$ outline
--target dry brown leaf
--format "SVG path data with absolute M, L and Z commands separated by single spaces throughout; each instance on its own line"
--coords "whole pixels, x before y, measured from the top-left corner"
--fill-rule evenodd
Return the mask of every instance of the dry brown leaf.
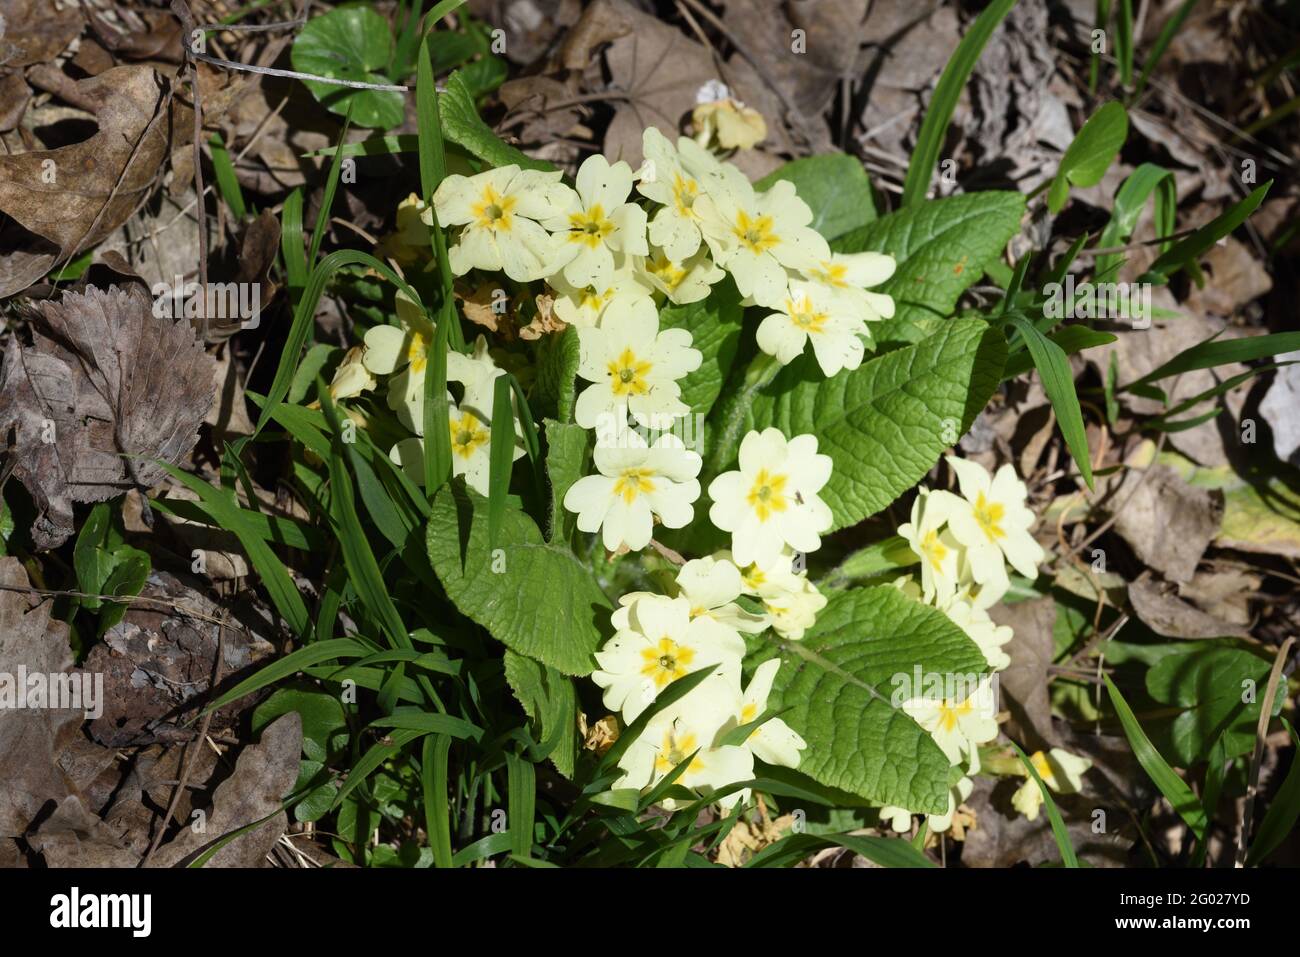
M 103 713 L 89 724 L 90 736 L 106 747 L 146 746 L 155 742 L 184 742 L 190 740 L 193 730 L 184 726 L 210 688 L 217 648 L 222 651 L 220 688 L 232 686 L 275 652 L 271 643 L 234 620 L 224 627 L 218 622 L 229 613 L 182 580 L 163 570 L 151 573 L 140 594 L 140 598 L 88 653 L 86 669 L 103 675 Z M 210 729 L 214 735 L 233 727 L 251 699 L 240 699 L 214 712 Z
M 169 115 L 172 94 L 167 80 L 150 66 L 121 66 L 69 85 L 78 106 L 94 111 L 99 130 L 85 141 L 53 149 L 0 156 L 0 210 L 27 230 L 56 247 L 56 253 L 46 253 L 45 269 L 99 242 L 125 222 L 147 199 L 159 177 L 170 148 Z M 34 267 L 8 275 L 0 290 L 0 297 L 11 295 L 26 287 L 14 285 Z
M 263 867 L 266 855 L 285 832 L 288 817 L 279 807 L 298 777 L 302 740 L 301 718 L 297 712 L 290 712 L 277 719 L 266 728 L 257 744 L 248 746 L 240 753 L 233 774 L 216 789 L 202 832 L 187 827 L 171 842 L 161 847 L 150 863 L 150 867 L 175 867 L 225 835 L 269 817 L 265 823 L 234 840 L 215 853 L 207 867 Z
M 49 801 L 61 801 L 75 790 L 55 758 L 75 734 L 84 717 L 83 711 L 0 707 L 0 838 L 22 836 Z M 51 602 L 22 592 L 31 586 L 26 572 L 17 558 L 4 557 L 0 559 L 0 672 L 16 681 L 20 668 L 31 674 L 52 675 L 69 671 L 73 664 L 66 625 L 51 617 Z
M 1011 717 L 1006 727 L 1009 736 L 1034 749 L 1060 744 L 1060 740 L 1053 726 L 1047 684 L 1047 670 L 1055 655 L 1053 631 L 1057 613 L 1054 597 L 1046 597 L 1007 605 L 995 605 L 989 612 L 995 623 L 1013 628 L 1014 637 L 1004 648 L 1012 663 L 999 675 L 999 687 L 1002 694 L 1002 705 L 1009 710 Z
M 1121 481 L 1104 506 L 1115 518 L 1115 530 L 1133 550 L 1139 560 L 1171 581 L 1191 582 L 1201 556 L 1220 530 L 1224 507 L 1222 492 L 1191 486 L 1170 467 L 1163 465 L 1152 465 L 1149 472 L 1133 468 L 1126 470 Z
M 213 364 L 187 322 L 155 317 L 148 296 L 134 283 L 128 288 L 90 289 L 84 294 L 68 293 L 57 303 L 41 302 L 33 323 L 33 345 L 25 348 L 15 337 L 7 348 L 0 376 L 0 427 L 10 438 L 9 452 L 16 476 L 27 487 L 40 511 L 32 527 L 33 542 L 40 551 L 57 546 L 73 533 L 72 504 L 106 500 L 135 487 L 151 488 L 166 472 L 155 460 L 176 464 L 195 445 L 197 428 L 210 406 L 215 387 Z
M 1249 629 L 1220 620 L 1178 597 L 1173 586 L 1158 581 L 1146 574 L 1128 586 L 1129 599 L 1138 617 L 1156 633 L 1167 637 L 1183 639 L 1207 639 L 1223 637 L 1249 637 Z
M 567 327 L 567 323 L 555 316 L 553 310 L 555 297 L 541 293 L 535 297 L 537 313 L 527 326 L 520 328 L 519 335 L 524 340 L 536 340 L 546 335 L 563 331 Z
M 456 298 L 461 301 L 464 315 L 473 322 L 494 332 L 498 330 L 498 320 L 505 317 L 495 304 L 504 300 L 497 294 L 498 285 L 490 283 L 478 285 L 467 297 L 456 292 Z
M 0 32 L 0 67 L 8 70 L 50 61 L 62 53 L 82 29 L 84 22 L 76 4 L 65 3 L 57 8 L 51 0 L 0 0 L 0 22 L 5 26 Z

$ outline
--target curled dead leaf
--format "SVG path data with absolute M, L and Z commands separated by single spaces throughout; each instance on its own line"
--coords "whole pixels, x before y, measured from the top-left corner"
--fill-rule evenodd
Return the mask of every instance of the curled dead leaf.
M 58 303 L 41 302 L 33 322 L 31 347 L 14 338 L 8 346 L 0 374 L 0 428 L 7 439 L 14 475 L 28 488 L 39 510 L 31 534 L 39 551 L 58 546 L 74 532 L 72 503 L 104 501 L 135 487 L 149 488 L 166 473 L 156 459 L 175 465 L 196 444 L 198 427 L 210 407 L 215 385 L 213 364 L 189 323 L 155 316 L 148 296 L 135 284 L 126 289 L 116 286 L 65 294 Z

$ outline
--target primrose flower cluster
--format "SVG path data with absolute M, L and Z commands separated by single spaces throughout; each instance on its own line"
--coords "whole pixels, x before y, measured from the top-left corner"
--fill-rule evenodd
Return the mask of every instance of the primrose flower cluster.
M 711 520 L 720 529 L 731 533 L 731 550 L 683 563 L 676 577 L 673 596 L 638 591 L 624 595 L 611 619 L 617 633 L 595 656 L 600 667 L 591 677 L 603 690 L 603 703 L 631 725 L 672 682 L 705 667 L 712 672 L 685 696 L 655 714 L 618 761 L 623 774 L 616 787 L 651 788 L 683 762 L 688 762 L 676 783 L 705 796 L 753 778 L 754 759 L 795 768 L 807 743 L 782 720 L 768 714 L 768 698 L 782 661 L 772 657 L 758 666 L 746 686 L 741 679 L 746 645 L 741 633 L 758 634 L 770 627 L 786 639 L 799 640 L 826 602 L 802 570 L 802 553 L 816 549 L 833 519 L 819 493 L 831 475 L 831 459 L 816 452 L 816 438 L 805 434 L 788 439 L 775 428 L 747 433 L 740 446 L 738 469 L 719 475 L 709 486 Z M 725 808 L 748 798 L 747 788 L 718 796 Z M 753 598 L 762 611 L 747 610 L 740 602 L 742 595 Z
M 938 609 L 967 634 L 983 653 L 987 667 L 995 675 L 1011 664 L 1003 648 L 1013 637 L 1012 628 L 995 624 L 986 610 L 1002 598 L 1010 586 L 1007 564 L 1027 578 L 1034 579 L 1045 553 L 1029 532 L 1036 518 L 1027 505 L 1027 488 L 1008 463 L 993 475 L 976 463 L 949 455 L 946 460 L 957 479 L 960 494 L 920 487 L 908 521 L 897 530 L 920 560 L 920 578 L 904 577 L 894 583 L 905 593 Z M 996 695 L 992 677 L 982 677 L 970 687 L 947 689 L 941 694 L 913 692 L 900 707 L 924 728 L 961 774 L 950 790 L 947 811 L 926 816 L 930 832 L 962 831 L 954 816 L 973 788 L 972 776 L 980 771 L 980 746 L 997 738 Z M 1061 793 L 1074 793 L 1091 762 L 1054 747 L 1049 754 L 1035 753 L 1030 760 L 1048 787 Z M 1023 770 L 1027 780 L 1013 798 L 1013 805 L 1032 820 L 1037 817 L 1042 798 L 1038 785 Z M 888 805 L 880 810 L 881 819 L 899 833 L 909 830 L 913 811 Z
M 680 439 L 672 424 L 693 411 L 682 399 L 682 380 L 703 362 L 689 328 L 661 328 L 659 308 L 704 300 L 729 275 L 746 306 L 761 310 L 756 344 L 783 365 L 810 348 L 826 376 L 859 367 L 871 338 L 867 323 L 894 315 L 893 299 L 870 290 L 894 273 L 894 259 L 877 253 L 835 254 L 811 226 L 812 212 L 786 180 L 758 192 L 740 171 L 691 138 L 669 139 L 652 127 L 643 134 L 644 162 L 638 170 L 595 154 L 578 168 L 573 188 L 559 174 L 509 166 L 445 178 L 426 207 L 413 197 L 398 209 L 398 231 L 384 241 L 383 253 L 400 268 L 421 268 L 430 255 L 427 227 L 435 220 L 449 231 L 448 263 L 455 277 L 495 273 L 520 286 L 544 281 L 552 312 L 548 330 L 574 325 L 579 342 L 577 425 L 595 431 L 592 472 L 570 485 L 561 502 L 582 532 L 598 535 L 607 552 L 619 554 L 649 547 L 656 527 L 682 529 L 695 519 L 703 460 Z M 743 437 L 735 470 L 716 476 L 708 486 L 710 522 L 731 536 L 730 549 L 682 564 L 669 596 L 639 591 L 622 596 L 612 620 L 616 635 L 596 654 L 604 704 L 630 725 L 670 683 L 704 667 L 712 673 L 688 694 L 655 715 L 621 758 L 622 787 L 649 788 L 689 757 L 677 784 L 704 796 L 753 777 L 753 759 L 795 767 L 806 744 L 791 727 L 765 712 L 781 661 L 768 659 L 743 681 L 744 635 L 767 631 L 797 642 L 827 602 L 808 579 L 803 562 L 832 524 L 831 511 L 818 495 L 831 476 L 831 458 L 818 452 L 815 435 L 787 436 L 772 427 Z M 337 398 L 374 388 L 386 376 L 388 406 L 413 436 L 395 444 L 391 455 L 421 481 L 424 375 L 435 328 L 414 302 L 398 295 L 396 324 L 368 331 L 363 349 L 348 355 L 331 388 Z M 491 455 L 494 381 L 502 373 L 481 335 L 470 355 L 448 352 L 447 377 L 461 397 L 448 393 L 454 473 L 486 495 Z M 516 413 L 513 455 L 523 456 L 522 433 Z M 737 791 L 718 798 L 729 806 L 747 795 Z

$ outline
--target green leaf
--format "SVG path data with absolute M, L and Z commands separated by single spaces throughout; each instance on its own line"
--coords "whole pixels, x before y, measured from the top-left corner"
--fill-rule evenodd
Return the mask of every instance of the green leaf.
M 311 621 L 303 598 L 284 565 L 262 536 L 252 513 L 236 505 L 228 491 L 217 489 L 198 477 L 163 463 L 169 474 L 199 496 L 199 504 L 218 526 L 236 535 L 277 610 L 297 637 L 303 641 L 311 636 Z
M 1129 706 L 1108 675 L 1103 676 L 1109 695 L 1135 756 L 1151 779 L 1191 829 L 1198 839 L 1203 840 L 1207 829 L 1207 820 L 1200 802 L 1190 788 L 1174 771 L 1151 742 L 1141 727 Z
M 899 675 L 911 681 L 917 667 L 926 675 L 983 675 L 988 667 L 978 647 L 942 613 L 909 598 L 892 585 L 834 593 L 814 626 L 800 642 L 780 642 L 783 665 L 777 674 L 769 706 L 782 712 L 782 718 L 808 742 L 798 770 L 822 784 L 855 793 L 877 803 L 897 805 L 925 813 L 940 813 L 948 806 L 950 762 L 928 734 L 903 711 L 890 705 Z
M 133 598 L 141 592 L 151 570 L 151 560 L 148 552 L 125 546 L 118 549 L 114 554 L 116 562 L 111 573 L 102 585 L 104 594 L 119 598 Z M 106 602 L 99 623 L 99 633 L 102 634 L 122 620 L 128 608 L 128 602 Z
M 902 839 L 850 834 L 813 835 L 809 834 L 791 834 L 758 852 L 745 866 L 754 868 L 769 867 L 789 867 L 807 858 L 811 853 L 824 847 L 843 847 L 882 867 L 891 868 L 934 868 L 935 864 L 921 852 Z
M 857 158 L 841 153 L 830 153 L 793 160 L 754 183 L 756 190 L 766 191 L 778 181 L 787 180 L 795 185 L 799 198 L 808 204 L 813 213 L 812 227 L 828 240 L 833 240 L 876 219 L 875 202 L 865 168 Z
M 1047 339 L 1058 346 L 1068 356 L 1095 347 L 1115 342 L 1117 338 L 1114 334 L 1096 331 L 1082 325 L 1071 325 L 1059 329 L 1048 335 Z M 1002 377 L 1004 381 L 1014 378 L 1027 372 L 1034 368 L 1034 361 L 1031 353 L 1026 349 L 1013 354 L 1008 358 Z
M 489 484 L 488 507 L 489 547 L 496 548 L 501 521 L 505 510 L 513 463 L 514 441 L 514 415 L 509 376 L 499 376 L 494 383 L 494 403 L 490 432 L 498 440 L 489 444 Z
M 442 129 L 445 136 L 490 166 L 497 167 L 513 164 L 525 169 L 548 171 L 554 170 L 554 166 L 548 162 L 534 159 L 500 140 L 479 116 L 470 86 L 459 72 L 454 72 L 446 81 L 444 93 L 440 95 Z
M 1300 813 L 1300 737 L 1286 720 L 1282 719 L 1290 735 L 1295 752 L 1292 756 L 1289 771 L 1256 832 L 1250 847 L 1246 864 L 1253 866 L 1260 864 L 1293 832 Z
M 1089 118 L 1066 150 L 1048 193 L 1047 203 L 1051 214 L 1059 213 L 1066 203 L 1071 185 L 1087 188 L 1100 182 L 1118 154 L 1127 136 L 1128 126 L 1127 112 L 1119 101 L 1109 101 Z
M 441 488 L 434 501 L 428 532 L 429 557 L 437 575 L 456 607 L 510 648 L 570 675 L 587 675 L 595 668 L 594 653 L 602 641 L 602 628 L 612 608 L 589 569 L 582 565 L 568 548 L 546 545 L 533 520 L 521 511 L 506 508 L 497 549 L 488 549 L 486 500 L 458 483 Z
M 902 323 L 951 316 L 961 293 L 978 281 L 985 271 L 998 260 L 1011 237 L 1017 232 L 1026 202 L 1020 193 L 992 191 L 952 196 L 899 210 L 839 238 L 832 245 L 837 252 L 876 251 L 893 255 L 898 264 L 893 276 L 873 291 L 891 295 L 896 301 L 896 321 Z
M 577 699 L 573 679 L 532 659 L 507 649 L 504 658 L 504 671 L 509 686 L 529 718 L 539 725 L 542 740 L 548 742 L 554 738 L 555 745 L 548 755 L 558 771 L 567 778 L 572 779 L 575 771 L 578 746 L 577 721 Z
M 902 198 L 902 207 L 911 207 L 924 202 L 946 136 L 950 120 L 963 89 L 991 34 L 1015 5 L 1016 0 L 995 0 L 980 15 L 960 42 L 946 66 L 935 89 L 919 134 L 905 180 Z
M 219 134 L 213 134 L 209 141 L 210 154 L 219 191 L 237 221 L 242 221 L 246 212 L 244 197 L 236 175 L 234 164 Z
M 321 662 L 344 658 L 362 658 L 374 649 L 349 637 L 316 641 L 294 651 L 265 666 L 253 675 L 226 691 L 204 709 L 204 714 L 218 709 L 233 701 L 253 692 L 269 686 L 289 676 Z
M 98 596 L 117 562 L 117 558 L 108 546 L 108 539 L 112 525 L 112 507 L 107 501 L 95 505 L 86 519 L 76 539 L 73 552 L 73 563 L 76 574 L 78 590 L 91 596 Z M 102 603 L 98 597 L 86 597 L 80 599 L 82 606 L 89 610 L 97 610 Z
M 277 718 L 289 712 L 296 712 L 301 716 L 304 754 L 309 760 L 325 763 L 335 749 L 332 740 L 342 731 L 346 736 L 347 726 L 346 715 L 338 696 L 303 683 L 296 686 L 280 688 L 253 710 L 252 729 L 255 735 Z
M 536 775 L 534 765 L 516 754 L 506 754 L 508 788 L 508 831 L 513 855 L 526 858 L 530 858 L 533 844 L 536 798 Z
M 789 365 L 753 402 L 751 428 L 774 426 L 788 436 L 811 432 L 818 437 L 819 451 L 829 455 L 834 463 L 831 479 L 820 494 L 833 511 L 835 529 L 847 527 L 877 512 L 918 482 L 968 427 L 998 385 L 1006 355 L 1004 337 L 982 321 L 963 319 L 944 323 L 941 330 L 915 345 L 901 348 L 864 363 L 859 369 L 825 379 L 807 354 Z
M 1222 738 L 1226 757 L 1231 759 L 1250 752 L 1254 744 L 1263 694 L 1270 667 L 1268 662 L 1245 651 L 1215 642 L 1201 643 L 1164 657 L 1146 673 L 1146 690 L 1156 701 L 1181 709 L 1169 732 L 1178 766 L 1189 767 L 1207 758 L 1213 745 Z M 1249 692 L 1253 692 L 1253 700 L 1243 701 Z
M 550 515 L 547 541 L 563 544 L 567 539 L 577 516 L 563 508 L 563 499 L 570 486 L 585 474 L 588 455 L 588 431 L 576 425 L 560 423 L 547 418 L 544 422 L 548 446 L 546 468 L 550 486 Z
M 564 423 L 572 421 L 576 392 L 575 380 L 580 360 L 580 344 L 576 328 L 570 326 L 558 335 L 550 335 L 543 338 L 538 347 L 535 383 L 533 389 L 534 400 L 540 415 L 553 418 Z
M 291 49 L 291 62 L 294 70 L 334 78 L 381 84 L 391 83 L 383 73 L 391 58 L 393 41 L 387 21 L 368 6 L 354 5 L 333 9 L 308 21 L 297 34 Z M 404 98 L 402 92 L 355 89 L 317 81 L 303 80 L 315 99 L 336 115 L 346 115 L 351 107 L 353 122 L 363 127 L 387 129 L 401 125 L 404 117 Z
M 703 359 L 700 367 L 679 380 L 682 401 L 698 416 L 706 416 L 718 398 L 734 361 L 739 346 L 744 310 L 740 303 L 741 297 L 729 277 L 717 285 L 706 299 L 693 303 L 679 306 L 669 305 L 660 312 L 660 330 L 683 328 L 691 333 L 693 347 L 701 352 Z
M 1161 254 L 1139 281 L 1163 283 L 1182 269 L 1196 267 L 1199 257 L 1242 224 L 1262 202 L 1274 182 L 1270 180 L 1260 186 L 1244 199 Z
M 1023 317 L 1016 315 L 1010 318 L 1021 333 L 1056 416 L 1068 449 L 1089 488 L 1093 488 L 1093 478 L 1085 428 L 1068 357 L 1061 347 L 1045 336 Z
M 1219 341 L 1212 338 L 1188 348 L 1157 368 L 1131 383 L 1121 387 L 1120 391 L 1129 391 L 1170 376 L 1231 363 L 1246 362 L 1294 351 L 1300 350 L 1300 332 L 1287 332 Z

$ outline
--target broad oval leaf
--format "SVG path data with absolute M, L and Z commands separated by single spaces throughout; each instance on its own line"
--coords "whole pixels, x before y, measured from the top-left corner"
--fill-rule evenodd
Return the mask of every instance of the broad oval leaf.
M 595 667 L 594 653 L 600 644 L 612 607 L 590 571 L 580 563 L 568 547 L 547 545 L 533 520 L 521 511 L 507 507 L 503 515 L 496 548 L 489 548 L 487 500 L 456 482 L 439 490 L 433 502 L 427 541 L 431 564 L 455 606 L 511 649 L 569 675 L 588 675 Z
M 381 84 L 392 82 L 380 72 L 387 68 L 392 52 L 392 38 L 387 21 L 368 6 L 348 6 L 331 10 L 308 21 L 295 38 L 291 51 L 291 64 L 296 71 L 327 77 Z M 404 115 L 404 100 L 402 92 L 355 89 L 319 81 L 303 80 L 312 94 L 330 112 L 346 116 L 352 106 L 352 123 L 369 128 L 388 129 L 401 125 Z
M 951 315 L 962 292 L 974 284 L 1001 255 L 1011 237 L 1017 232 L 1026 202 L 1021 194 L 1001 190 L 957 195 L 908 207 L 883 217 L 832 242 L 832 248 L 838 252 L 874 251 L 893 255 L 898 265 L 893 277 L 874 290 L 894 297 L 897 315 L 890 325 L 914 324 Z
M 750 428 L 776 427 L 788 436 L 811 432 L 818 437 L 819 450 L 833 458 L 832 476 L 820 495 L 832 509 L 835 530 L 851 525 L 879 511 L 918 482 L 966 430 L 997 387 L 1007 355 L 1003 334 L 979 320 L 962 319 L 945 322 L 939 331 L 917 343 L 892 351 L 863 364 L 859 369 L 826 379 L 807 354 L 789 365 L 758 395 L 751 410 Z
M 942 813 L 948 803 L 950 762 L 930 736 L 909 715 L 891 705 L 897 676 L 911 680 L 919 667 L 922 675 L 983 675 L 988 671 L 986 661 L 975 643 L 942 613 L 910 598 L 890 585 L 835 593 L 802 642 L 781 642 L 784 662 L 777 674 L 770 706 L 808 742 L 798 769 L 819 783 L 858 794 L 874 802 L 897 805 L 919 812 Z

